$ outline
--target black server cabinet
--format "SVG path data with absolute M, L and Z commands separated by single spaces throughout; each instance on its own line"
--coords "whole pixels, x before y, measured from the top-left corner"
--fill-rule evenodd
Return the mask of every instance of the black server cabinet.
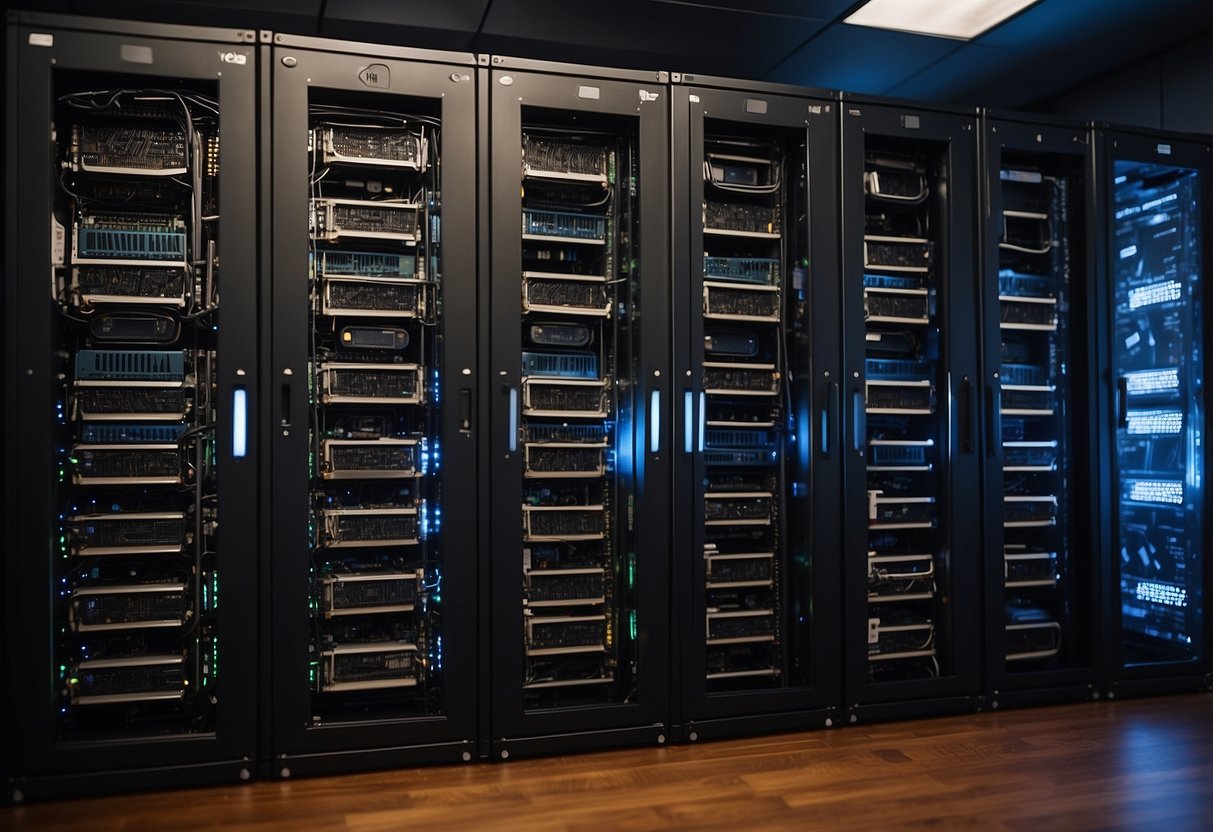
M 1098 132 L 1097 190 L 1104 233 L 1102 270 L 1106 284 L 1100 311 L 1104 371 L 1100 378 L 1103 466 L 1101 499 L 1106 570 L 1103 628 L 1108 695 L 1210 687 L 1209 626 L 1202 605 L 1209 595 L 1209 572 L 1204 561 L 1210 498 L 1205 487 L 1208 399 L 1202 373 L 1210 335 L 1204 286 L 1209 264 L 1210 148 L 1208 138 L 1106 129 Z
M 6 548 L 11 647 L 6 673 L 13 719 L 4 739 L 16 777 L 7 784 L 12 798 L 249 778 L 255 763 L 256 601 L 257 445 L 249 428 L 257 406 L 256 276 L 255 41 L 254 32 L 148 25 L 20 13 L 8 28 L 8 167 L 6 288 L 7 504 L 11 518 Z
M 1093 468 L 1095 447 L 1083 438 L 1096 436 L 1093 404 L 1097 397 L 1094 319 L 1094 259 L 1092 157 L 1088 132 L 1084 127 L 986 115 L 983 119 L 983 270 L 982 274 L 985 515 L 985 580 L 986 692 L 991 706 L 1097 695 L 1096 616 L 1100 579 L 1093 496 L 1098 487 Z
M 282 777 L 319 770 L 391 765 L 414 761 L 471 759 L 475 752 L 477 503 L 474 498 L 476 439 L 470 414 L 476 373 L 475 57 L 276 35 L 270 52 L 271 126 L 263 163 L 272 193 L 272 294 L 264 305 L 273 339 L 267 368 L 273 457 L 268 499 L 272 539 L 267 719 L 273 721 L 271 773 Z
M 492 356 L 487 379 L 492 411 L 492 523 L 487 552 L 491 591 L 491 734 L 493 756 L 627 742 L 665 742 L 668 716 L 669 421 L 669 109 L 666 76 L 493 58 L 488 82 L 490 101 Z
M 833 724 L 841 697 L 838 668 L 841 455 L 837 439 L 840 357 L 837 164 L 838 101 L 794 88 L 685 76 L 673 87 L 675 399 L 675 467 L 674 625 L 677 641 L 675 718 L 682 738 L 695 739 L 732 732 Z
M 844 97 L 842 101 L 842 178 L 845 455 L 844 646 L 845 699 L 851 722 L 865 716 L 891 716 L 976 706 L 980 685 L 979 576 L 980 572 L 979 373 L 977 354 L 977 120 L 969 112 L 920 110 L 894 102 L 874 103 Z

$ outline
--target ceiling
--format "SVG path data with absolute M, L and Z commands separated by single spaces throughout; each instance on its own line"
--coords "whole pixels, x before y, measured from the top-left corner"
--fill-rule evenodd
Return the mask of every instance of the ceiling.
M 971 42 L 967 42 L 851 26 L 840 22 L 859 3 L 854 0 L 29 0 L 20 4 L 49 11 L 183 23 L 269 29 L 302 34 L 574 62 L 770 80 L 865 93 L 1014 108 L 1027 106 L 1066 88 L 1213 27 L 1213 2 L 1206 0 L 1043 0 Z

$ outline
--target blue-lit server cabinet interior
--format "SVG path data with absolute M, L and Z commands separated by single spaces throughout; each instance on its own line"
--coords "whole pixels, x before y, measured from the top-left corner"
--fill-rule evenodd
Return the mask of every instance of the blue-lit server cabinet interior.
M 1110 559 L 1107 612 L 1104 628 L 1108 651 L 1110 693 L 1209 685 L 1208 632 L 1203 609 L 1209 581 L 1205 563 L 1208 496 L 1204 486 L 1207 396 L 1202 377 L 1208 334 L 1203 286 L 1208 260 L 1210 145 L 1189 137 L 1109 131 L 1101 132 L 1100 182 L 1106 237 L 1106 330 L 1103 342 L 1107 357 L 1106 411 L 1102 449 L 1109 457 L 1104 479 L 1105 551 Z
M 972 112 L 918 110 L 893 102 L 873 103 L 842 97 L 842 191 L 845 476 L 844 633 L 845 702 L 850 720 L 975 707 L 980 685 L 980 576 L 979 385 L 977 351 L 977 120 Z
M 490 732 L 493 756 L 625 742 L 665 742 L 668 713 L 669 426 L 668 101 L 664 75 L 539 64 L 495 57 L 488 77 L 491 210 L 491 354 L 486 390 L 491 399 L 491 530 L 485 547 L 491 596 L 490 672 Z
M 467 760 L 475 753 L 475 443 L 470 416 L 475 374 L 475 61 L 473 56 L 376 47 L 275 34 L 269 56 L 271 101 L 263 169 L 272 202 L 272 295 L 266 295 L 271 401 L 266 440 L 274 447 L 267 515 L 273 554 L 269 579 L 265 721 L 271 723 L 272 774 L 283 777 L 311 771 L 432 760 Z
M 696 739 L 733 732 L 832 724 L 840 701 L 838 640 L 840 523 L 838 419 L 839 296 L 837 198 L 837 102 L 790 88 L 685 76 L 674 86 L 675 244 L 675 365 L 676 435 L 674 613 L 678 650 L 674 711 L 683 738 Z
M 1084 698 L 1097 693 L 1096 612 L 1100 581 L 1094 522 L 1098 488 L 1093 473 L 1097 375 L 1095 361 L 1092 155 L 1088 129 L 1062 123 L 1036 122 L 988 115 L 983 120 L 983 172 L 984 266 L 982 274 L 985 509 L 985 598 L 986 690 L 991 707 L 1056 698 Z
M 11 798 L 177 783 L 248 779 L 255 764 L 256 471 L 261 457 L 249 427 L 256 402 L 255 33 L 23 15 L 8 31 L 7 358 L 7 508 L 14 523 L 7 538 L 10 715 L 4 743 L 14 777 L 8 785 Z

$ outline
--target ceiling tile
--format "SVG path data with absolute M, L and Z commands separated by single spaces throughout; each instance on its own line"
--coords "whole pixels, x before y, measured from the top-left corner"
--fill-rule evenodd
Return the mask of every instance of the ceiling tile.
M 1161 36 L 1175 41 L 1213 24 L 1213 5 L 1205 0 L 1078 0 L 1044 0 L 1016 17 L 991 30 L 977 40 L 979 44 L 1046 51 L 1069 48 L 1084 42 L 1098 43 L 1107 52 L 1135 51 L 1136 42 Z
M 647 2 L 696 7 L 705 7 L 758 14 L 777 15 L 823 20 L 832 20 L 854 5 L 854 0 L 647 0 Z
M 940 60 L 923 68 L 887 88 L 890 95 L 924 99 L 947 100 L 953 98 L 957 92 L 976 83 L 999 77 L 1005 72 L 1007 67 L 1016 65 L 1024 56 L 1023 51 L 969 44 L 961 47 Z
M 927 67 L 959 48 L 958 41 L 835 23 L 794 53 L 768 73 L 768 79 L 788 83 L 843 89 L 856 92 L 882 94 L 906 78 Z
M 609 3 L 587 0 L 494 0 L 476 44 L 477 51 L 586 63 L 592 60 L 650 68 L 755 78 L 780 55 L 787 54 L 825 25 L 824 21 L 756 14 L 716 8 L 697 7 L 646 0 L 619 0 Z M 608 60 L 615 55 L 621 56 L 619 63 Z

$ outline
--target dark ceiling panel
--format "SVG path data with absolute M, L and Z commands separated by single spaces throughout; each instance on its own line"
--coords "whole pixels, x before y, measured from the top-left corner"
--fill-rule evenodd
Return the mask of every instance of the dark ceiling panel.
M 71 11 L 76 14 L 100 17 L 114 17 L 168 23 L 253 29 L 261 28 L 303 34 L 315 34 L 321 0 L 199 0 L 177 0 L 173 3 L 162 0 L 71 0 Z
M 1056 68 L 1020 51 L 971 44 L 888 90 L 888 95 L 1003 109 L 1024 109 L 1059 90 L 1059 84 L 1064 84 L 1066 75 L 1059 75 Z
M 1042 71 L 1042 78 L 1033 78 L 1031 70 L 1035 65 L 1022 50 L 973 44 L 968 44 L 889 88 L 889 95 L 918 99 L 959 101 L 957 94 L 965 90 L 1005 81 L 1017 85 L 1031 81 L 1049 81 L 1050 73 Z M 994 104 L 983 100 L 963 102 L 971 104 Z M 1029 72 L 1019 71 L 1026 66 Z M 1004 102 L 996 106 L 1007 106 Z
M 823 20 L 832 20 L 854 4 L 854 0 L 648 0 L 648 2 L 697 7 L 706 7 L 759 14 L 778 15 Z
M 835 23 L 768 73 L 769 80 L 798 84 L 842 89 L 855 92 L 882 94 L 906 78 L 929 66 L 960 47 L 958 41 Z
M 426 48 L 468 50 L 490 0 L 327 0 L 320 26 L 321 35 Z
M 824 21 L 758 14 L 645 0 L 493 0 L 475 51 L 578 62 L 624 63 L 633 66 L 752 78 L 757 77 L 779 55 L 787 54 L 825 25 Z M 619 62 L 608 60 L 613 54 L 622 56 Z
M 1098 42 L 1106 51 L 1135 50 L 1135 42 L 1144 39 L 1154 40 L 1159 36 L 1171 41 L 1182 39 L 1213 24 L 1213 4 L 1205 0 L 1045 0 L 977 39 L 979 44 L 1046 51 L 1072 49 L 1076 42 Z

